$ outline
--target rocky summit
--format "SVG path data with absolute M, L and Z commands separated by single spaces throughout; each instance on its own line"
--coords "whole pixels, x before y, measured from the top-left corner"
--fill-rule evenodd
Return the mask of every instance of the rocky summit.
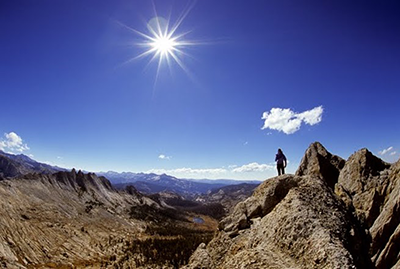
M 220 221 L 218 232 L 208 244 L 201 244 L 190 258 L 190 263 L 184 268 L 332 268 L 400 268 L 400 162 L 389 164 L 376 157 L 366 149 L 362 149 L 345 160 L 328 152 L 320 143 L 314 142 L 307 150 L 295 175 L 284 175 L 268 179 L 257 188 L 251 197 L 237 204 L 232 213 Z

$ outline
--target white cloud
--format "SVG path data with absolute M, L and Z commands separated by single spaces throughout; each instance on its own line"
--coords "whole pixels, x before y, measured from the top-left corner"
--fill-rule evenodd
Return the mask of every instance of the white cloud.
M 4 134 L 4 138 L 0 140 L 0 150 L 5 150 L 13 153 L 14 152 L 22 153 L 24 151 L 29 150 L 29 147 L 24 143 L 23 142 L 22 138 L 19 136 L 14 132 L 9 132 L 11 133 L 6 133 Z
M 399 156 L 400 156 L 398 151 L 392 146 L 389 147 L 380 151 L 378 151 L 378 155 L 380 155 L 383 160 L 390 163 L 394 163 L 394 162 L 398 161 Z
M 384 149 L 378 152 L 379 154 L 383 156 L 384 155 L 385 155 L 393 150 L 393 147 L 392 146 L 388 147 L 390 148 Z M 394 152 L 390 153 L 390 155 L 393 155 L 397 153 L 395 151 L 394 154 L 392 153 Z
M 170 160 L 171 158 L 171 156 L 167 156 L 163 154 L 161 154 L 157 157 L 160 159 L 165 160 Z
M 272 130 L 282 131 L 286 134 L 292 134 L 299 130 L 303 122 L 309 125 L 314 125 L 322 121 L 323 106 L 319 106 L 309 110 L 301 113 L 297 113 L 288 108 L 284 109 L 280 108 L 273 108 L 268 112 L 264 112 L 261 119 L 265 120 L 262 129 L 266 129 L 268 128 Z
M 269 164 L 260 164 L 256 162 L 254 162 L 238 167 L 234 168 L 232 171 L 236 173 L 251 172 L 262 172 L 274 169 L 274 166 Z

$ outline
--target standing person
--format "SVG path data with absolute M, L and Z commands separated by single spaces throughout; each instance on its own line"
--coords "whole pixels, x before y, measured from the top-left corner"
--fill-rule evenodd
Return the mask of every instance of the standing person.
M 281 149 L 278 149 L 278 153 L 276 155 L 275 162 L 276 160 L 277 164 L 278 175 L 285 174 L 285 168 L 287 164 L 287 160 Z

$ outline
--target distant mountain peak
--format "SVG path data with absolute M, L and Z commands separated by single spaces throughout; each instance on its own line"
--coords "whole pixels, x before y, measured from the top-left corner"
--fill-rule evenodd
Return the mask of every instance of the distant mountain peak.
M 7 178 L 10 177 L 15 177 L 30 173 L 40 173 L 49 174 L 64 170 L 64 169 L 46 164 L 38 162 L 23 154 L 18 154 L 18 155 L 6 153 L 0 150 L 0 176 Z

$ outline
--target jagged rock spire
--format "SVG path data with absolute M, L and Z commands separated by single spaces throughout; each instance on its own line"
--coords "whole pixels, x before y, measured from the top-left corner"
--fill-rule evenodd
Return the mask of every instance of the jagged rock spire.
M 339 174 L 345 163 L 344 159 L 332 154 L 326 150 L 320 142 L 315 142 L 310 145 L 306 151 L 296 172 L 296 175 L 299 176 L 309 175 L 318 176 L 324 179 L 332 189 L 333 189 L 338 180 Z

